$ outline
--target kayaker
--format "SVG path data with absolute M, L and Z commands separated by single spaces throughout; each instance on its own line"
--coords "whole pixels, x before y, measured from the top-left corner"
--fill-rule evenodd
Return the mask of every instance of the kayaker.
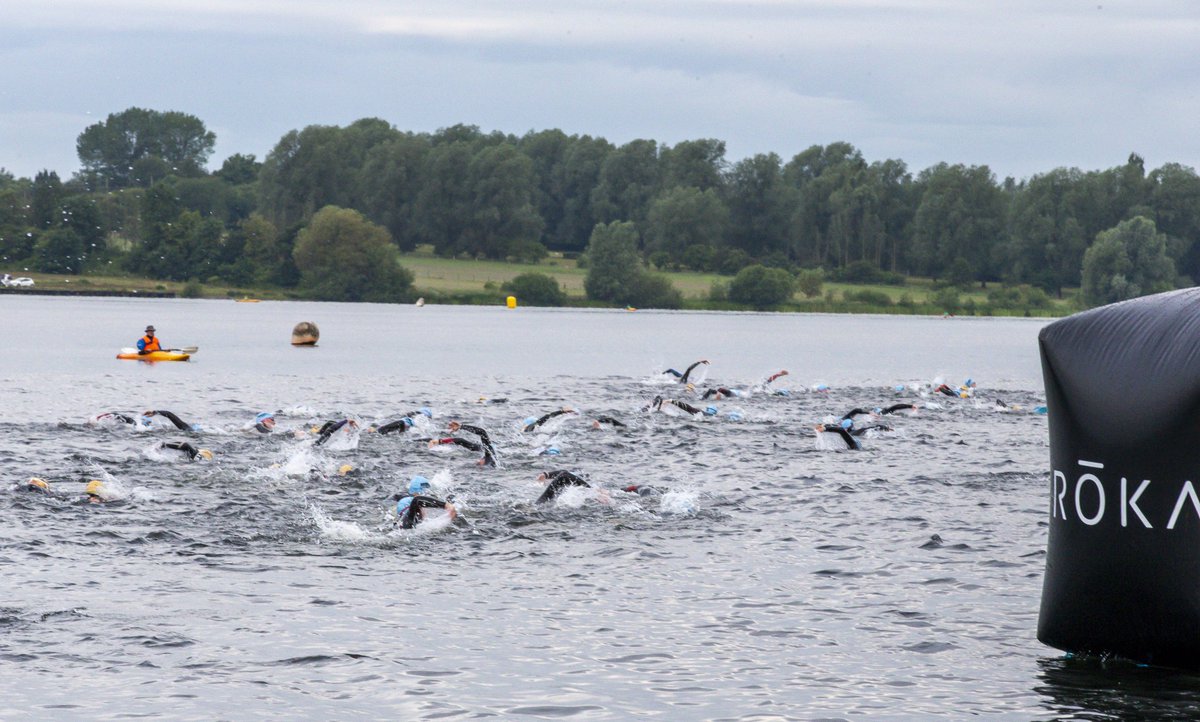
M 155 329 L 153 325 L 148 325 L 145 330 L 145 335 L 137 341 L 138 355 L 145 355 L 162 350 L 160 341 L 155 335 Z

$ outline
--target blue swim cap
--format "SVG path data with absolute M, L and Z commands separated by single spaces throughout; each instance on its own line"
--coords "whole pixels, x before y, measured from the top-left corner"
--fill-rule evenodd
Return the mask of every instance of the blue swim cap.
M 431 486 L 429 481 L 425 478 L 421 476 L 413 476 L 409 485 L 409 494 L 419 494 L 423 491 L 428 490 Z
M 537 421 L 536 417 L 531 416 L 525 418 L 522 423 L 522 426 L 528 426 L 533 424 Z
M 849 430 L 853 425 L 853 419 L 841 419 L 840 424 L 841 428 Z
M 906 388 L 904 384 L 900 384 L 895 386 L 894 387 L 894 391 L 899 392 L 903 392 Z
M 830 387 L 827 385 L 822 383 L 815 386 L 815 390 L 820 391 L 825 391 L 829 390 Z
M 1038 406 L 1034 408 L 1034 412 L 1040 414 L 1047 414 L 1048 410 L 1046 406 Z
M 256 423 L 261 423 L 267 419 L 274 418 L 274 414 L 266 412 L 263 412 L 256 415 L 255 420 Z
M 397 502 L 396 509 L 397 516 L 403 516 L 406 511 L 412 503 L 412 497 L 404 497 Z
M 717 407 L 709 405 L 704 409 L 703 413 L 708 416 L 715 416 L 718 412 Z
M 872 411 L 873 414 L 878 415 L 882 414 L 882 408 L 880 407 L 875 407 Z
M 400 420 L 406 428 L 412 427 L 415 423 L 412 418 L 408 417 L 404 417 Z
M 561 452 L 559 448 L 555 446 L 548 446 L 545 450 L 541 452 L 541 455 L 559 455 Z
M 432 410 L 428 407 L 422 407 L 417 411 L 429 418 L 432 418 Z
M 734 411 L 727 413 L 727 418 L 733 421 L 739 421 L 743 419 L 743 415 L 741 413 Z
M 967 378 L 964 385 L 967 387 L 973 387 L 976 385 L 972 378 Z

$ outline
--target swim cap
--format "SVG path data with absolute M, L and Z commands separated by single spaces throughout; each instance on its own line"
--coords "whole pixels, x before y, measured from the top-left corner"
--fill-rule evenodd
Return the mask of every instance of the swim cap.
M 352 471 L 354 467 L 350 464 L 345 464 L 338 468 L 338 474 L 344 476 Z
M 419 494 L 423 491 L 428 490 L 431 486 L 429 481 L 424 476 L 413 476 L 409 485 L 409 494 Z
M 853 423 L 852 419 L 841 419 L 840 424 L 841 428 L 849 430 L 852 427 Z
M 695 388 L 694 384 L 690 382 L 686 384 L 685 389 L 690 392 L 694 391 L 696 389 Z
M 786 397 L 790 397 L 790 391 L 787 389 L 777 389 L 774 391 L 774 395 L 779 396 Z
M 561 452 L 559 448 L 555 446 L 548 446 L 540 455 L 559 455 Z
M 1038 406 L 1034 408 L 1034 412 L 1040 414 L 1047 414 L 1048 410 L 1046 406 Z
M 97 480 L 90 480 L 85 490 L 85 493 L 90 496 L 100 496 L 103 491 L 103 485 L 101 481 Z
M 536 417 L 531 416 L 525 418 L 522 423 L 523 426 L 529 426 L 533 424 L 537 421 Z
M 828 385 L 821 383 L 823 384 L 818 384 L 814 387 L 816 391 L 825 391 L 829 390 L 830 387 Z
M 894 391 L 899 392 L 903 392 L 906 388 L 904 384 L 900 384 L 895 386 L 894 387 Z
M 872 411 L 873 414 L 878 415 L 882 414 L 882 408 L 880 407 L 875 407 Z
M 703 413 L 708 416 L 715 416 L 718 412 L 717 407 L 709 405 L 704 409 Z
M 45 480 L 37 477 L 33 477 L 28 480 L 27 485 L 30 489 L 36 488 L 45 491 L 49 491 L 49 485 Z
M 212 460 L 214 456 L 213 452 L 209 450 L 205 449 L 200 449 L 197 455 L 207 460 Z
M 964 385 L 967 387 L 973 387 L 976 385 L 972 378 L 967 378 Z
M 417 411 L 429 418 L 432 418 L 432 412 L 430 408 L 426 407 L 422 407 Z
M 733 421 L 739 421 L 743 419 L 743 415 L 741 413 L 734 411 L 727 413 L 727 418 Z
M 256 423 L 261 423 L 266 420 L 275 418 L 273 413 L 263 412 L 256 415 L 255 420 Z

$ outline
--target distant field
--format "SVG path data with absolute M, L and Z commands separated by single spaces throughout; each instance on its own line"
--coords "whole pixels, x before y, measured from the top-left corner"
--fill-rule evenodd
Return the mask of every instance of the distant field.
M 523 273 L 538 272 L 555 277 L 574 301 L 583 302 L 586 270 L 578 268 L 574 260 L 551 256 L 536 264 L 518 264 L 499 261 L 446 259 L 422 251 L 401 256 L 401 264 L 414 273 L 417 294 L 442 296 L 451 301 L 457 296 L 461 302 L 487 302 L 489 296 L 500 296 L 502 284 Z M 942 312 L 933 301 L 936 292 L 930 279 L 910 278 L 904 286 L 824 283 L 821 295 L 810 300 L 798 293 L 789 305 L 790 310 L 832 312 L 899 312 L 937 314 Z M 184 295 L 184 283 L 150 279 L 113 274 L 73 276 L 17 271 L 36 280 L 35 289 L 72 291 L 163 292 Z M 689 308 L 728 308 L 729 304 L 711 303 L 708 296 L 715 283 L 728 285 L 732 277 L 694 272 L 666 272 L 666 276 L 682 293 Z M 203 285 L 198 290 L 204 298 L 239 298 L 246 297 L 277 300 L 301 297 L 294 289 L 235 287 L 220 285 Z M 870 306 L 844 300 L 844 293 L 868 290 L 884 294 L 892 301 L 890 306 Z M 1061 316 L 1075 311 L 1073 290 L 1063 299 L 1052 299 L 1049 308 L 1034 311 L 1034 315 Z M 960 293 L 960 303 L 986 308 L 988 289 L 976 287 Z M 1023 311 L 988 309 L 993 315 L 1012 315 Z

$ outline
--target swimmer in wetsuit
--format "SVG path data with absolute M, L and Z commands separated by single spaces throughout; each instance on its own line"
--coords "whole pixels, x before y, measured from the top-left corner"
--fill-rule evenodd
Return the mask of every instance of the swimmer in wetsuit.
M 170 411 L 164 410 L 150 410 L 143 412 L 142 416 L 147 419 L 156 416 L 160 416 L 169 420 L 177 429 L 187 431 L 199 431 L 200 427 L 195 425 L 189 424 L 181 420 L 177 415 Z
M 656 396 L 646 410 L 651 410 L 662 411 L 665 405 L 673 406 L 681 410 L 694 417 L 698 417 L 703 415 L 710 416 L 716 415 L 717 411 L 715 407 L 709 406 L 702 410 L 685 402 L 675 399 L 664 399 L 660 396 Z
M 195 461 L 198 457 L 207 460 L 212 460 L 213 454 L 210 450 L 204 449 L 199 449 L 187 442 L 160 442 L 157 448 L 179 451 L 187 455 L 190 460 Z
M 701 397 L 701 400 L 707 400 L 713 396 L 717 400 L 722 400 L 726 398 L 740 397 L 742 392 L 725 387 L 707 388 Z
M 397 501 L 396 510 L 399 526 L 404 529 L 412 529 L 425 519 L 428 510 L 441 509 L 447 512 L 452 522 L 458 518 L 457 508 L 451 503 L 425 494 L 431 487 L 430 482 L 421 476 L 414 476 L 410 482 L 407 493 L 399 494 L 393 497 Z
M 940 393 L 947 396 L 957 398 L 963 397 L 960 392 L 943 383 L 933 389 L 935 393 Z
M 276 425 L 275 415 L 268 412 L 263 412 L 256 415 L 252 429 L 260 433 L 267 434 L 272 433 Z
M 687 384 L 690 375 L 697 366 L 702 365 L 707 365 L 710 363 L 706 358 L 693 363 L 682 373 L 673 368 L 670 368 L 661 373 L 676 377 L 679 383 Z
M 546 414 L 536 419 L 532 417 L 525 419 L 522 431 L 527 433 L 535 430 L 551 419 L 561 415 L 572 413 L 576 413 L 574 410 L 568 407 L 563 408 Z
M 451 421 L 448 425 L 450 432 L 456 432 L 460 430 L 477 435 L 480 439 L 484 455 L 477 463 L 479 465 L 496 467 L 496 456 L 495 451 L 487 431 L 477 426 L 461 424 L 459 421 Z
M 100 480 L 90 480 L 85 489 L 85 498 L 87 503 L 104 503 L 108 501 L 107 496 L 107 491 Z
M 432 419 L 432 411 L 427 406 L 422 408 L 404 415 L 398 420 L 382 425 L 376 429 L 377 432 L 384 435 L 395 432 L 400 433 L 404 433 L 415 425 L 415 417 L 422 415 Z
M 352 429 L 358 429 L 358 423 L 352 419 L 343 419 L 339 421 L 326 421 L 318 431 L 318 439 L 314 442 L 314 446 L 319 446 L 327 442 L 332 435 L 348 425 Z
M 115 422 L 133 425 L 139 424 L 138 420 L 128 415 L 116 412 L 105 412 L 95 416 L 88 422 L 93 424 L 100 423 Z
M 593 429 L 601 429 L 604 424 L 610 425 L 614 428 L 626 428 L 627 425 L 616 419 L 610 416 L 601 415 L 593 421 Z
M 839 435 L 845 443 L 847 448 L 851 450 L 861 450 L 861 445 L 854 437 L 851 433 L 852 421 L 847 419 L 838 424 L 819 424 L 814 427 L 818 433 L 835 433 Z
M 547 487 L 534 503 L 541 504 L 553 500 L 564 488 L 571 486 L 578 486 L 590 488 L 589 484 L 581 477 L 567 470 L 553 470 L 539 474 L 538 481 L 547 482 Z

